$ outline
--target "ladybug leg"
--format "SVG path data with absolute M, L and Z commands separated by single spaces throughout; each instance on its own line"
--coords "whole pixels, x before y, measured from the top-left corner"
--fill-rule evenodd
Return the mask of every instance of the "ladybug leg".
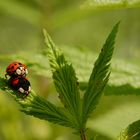
M 5 78 L 8 79 L 8 74 L 5 74 Z
M 29 91 L 26 91 L 24 92 L 25 96 L 24 94 L 23 99 L 27 97 L 29 95 Z
M 29 92 L 31 91 L 31 87 L 29 85 L 28 90 L 29 91 L 25 91 L 26 96 L 28 96 Z
M 29 92 L 30 91 L 25 91 L 26 96 L 28 96 Z

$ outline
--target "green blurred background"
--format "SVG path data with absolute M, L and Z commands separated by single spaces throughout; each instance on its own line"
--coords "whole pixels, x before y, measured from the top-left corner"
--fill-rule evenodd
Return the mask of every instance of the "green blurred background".
M 134 8 L 126 9 L 128 8 L 108 9 L 94 9 L 84 5 L 85 0 L 50 0 L 52 1 L 44 0 L 1 0 L 0 4 L 0 72 L 1 76 L 4 76 L 6 66 L 11 62 L 11 59 L 3 57 L 24 53 L 22 54 L 35 54 L 41 51 L 44 45 L 43 42 L 42 29 L 46 28 L 48 32 L 58 46 L 64 46 L 71 51 L 71 46 L 74 48 L 90 50 L 94 53 L 98 53 L 113 25 L 121 19 L 121 26 L 117 38 L 114 59 L 122 59 L 129 63 L 140 65 L 139 61 L 140 57 L 139 53 L 140 51 L 140 8 Z M 0 140 L 72 140 L 79 140 L 78 136 L 74 135 L 71 129 L 49 123 L 45 121 L 25 115 L 18 110 L 18 105 L 7 95 L 0 91 Z M 117 96 L 114 95 L 110 96 L 104 96 L 101 101 L 97 109 L 93 114 L 93 116 L 88 123 L 88 135 L 97 135 L 97 140 L 114 140 L 127 125 L 140 118 L 139 108 L 140 104 L 139 100 L 139 96 L 132 95 L 126 96 Z M 40 95 L 57 103 L 55 90 L 51 80 L 44 76 L 35 74 L 33 70 L 29 68 L 29 76 L 33 89 Z

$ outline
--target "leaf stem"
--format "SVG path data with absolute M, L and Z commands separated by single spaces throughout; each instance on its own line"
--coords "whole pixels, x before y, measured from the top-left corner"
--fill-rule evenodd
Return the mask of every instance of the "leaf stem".
M 85 131 L 83 130 L 81 130 L 80 133 L 81 140 L 88 140 L 86 138 Z

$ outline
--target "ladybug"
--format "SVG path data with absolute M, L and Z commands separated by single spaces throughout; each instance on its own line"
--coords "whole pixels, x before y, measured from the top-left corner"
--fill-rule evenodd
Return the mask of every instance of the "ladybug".
M 11 77 L 11 76 L 14 77 L 20 76 L 21 77 L 27 77 L 25 76 L 29 73 L 28 72 L 26 65 L 23 64 L 19 62 L 13 62 L 6 68 L 6 72 L 5 76 L 7 79 L 7 75 Z
M 31 86 L 30 83 L 26 77 L 11 77 L 8 81 L 8 85 L 14 90 L 15 90 L 24 95 L 27 96 L 31 90 Z

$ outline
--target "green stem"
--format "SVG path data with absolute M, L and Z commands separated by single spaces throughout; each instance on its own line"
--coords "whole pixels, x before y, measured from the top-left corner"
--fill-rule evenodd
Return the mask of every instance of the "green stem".
M 81 130 L 80 133 L 81 140 L 88 140 L 86 138 L 85 131 L 83 130 Z

